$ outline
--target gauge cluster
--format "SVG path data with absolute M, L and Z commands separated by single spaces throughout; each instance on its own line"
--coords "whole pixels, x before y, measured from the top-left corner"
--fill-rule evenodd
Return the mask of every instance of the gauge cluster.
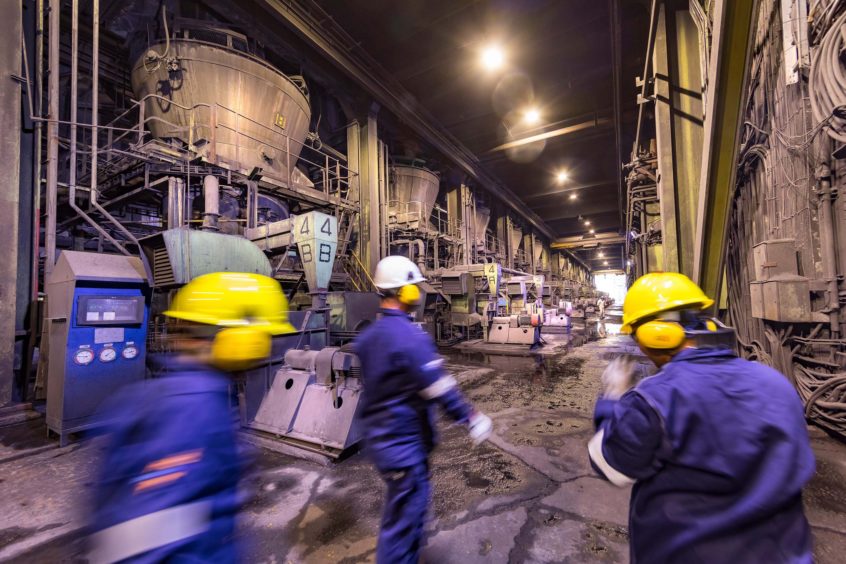
M 106 345 L 97 351 L 87 345 L 80 346 L 73 354 L 73 360 L 75 364 L 83 366 L 89 365 L 96 360 L 102 363 L 110 363 L 120 358 L 131 361 L 139 357 L 140 352 L 138 348 L 134 343 L 128 342 L 120 351 L 112 344 Z

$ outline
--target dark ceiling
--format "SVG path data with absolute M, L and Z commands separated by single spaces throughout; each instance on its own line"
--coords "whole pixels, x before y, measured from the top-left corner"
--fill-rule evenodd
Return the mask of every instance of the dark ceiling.
M 520 197 L 523 203 L 542 217 L 559 237 L 583 236 L 592 228 L 598 233 L 622 233 L 618 185 L 620 173 L 614 123 L 611 3 L 616 2 L 619 20 L 621 161 L 627 161 L 634 136 L 637 107 L 635 78 L 641 74 L 648 29 L 648 14 L 643 2 L 632 0 L 366 0 L 317 0 L 320 5 L 418 100 L 435 118 L 479 157 L 486 167 Z M 487 72 L 480 66 L 480 50 L 492 41 L 502 44 L 507 55 L 507 66 L 499 72 Z M 595 249 L 579 252 L 595 269 L 623 267 L 621 251 L 604 245 L 604 258 Z M 574 131 L 504 151 L 495 148 L 509 141 L 575 126 Z M 524 109 L 530 105 L 540 108 L 542 121 L 531 129 L 521 123 Z M 565 168 L 571 178 L 559 186 L 555 173 Z

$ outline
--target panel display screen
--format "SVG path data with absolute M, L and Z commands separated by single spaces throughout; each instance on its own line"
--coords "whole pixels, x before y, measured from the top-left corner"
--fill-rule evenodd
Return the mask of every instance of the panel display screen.
M 144 315 L 144 298 L 140 296 L 79 296 L 77 311 L 77 325 L 82 326 L 142 324 Z

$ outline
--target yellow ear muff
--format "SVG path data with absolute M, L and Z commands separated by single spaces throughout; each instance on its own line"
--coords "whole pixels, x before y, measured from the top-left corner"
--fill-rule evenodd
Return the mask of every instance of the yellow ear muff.
M 716 323 L 712 320 L 709 320 L 711 319 L 705 321 L 705 325 L 708 331 L 714 332 L 718 332 L 719 328 Z
M 397 297 L 400 302 L 406 305 L 414 306 L 419 304 L 421 300 L 421 292 L 417 285 L 410 284 L 401 287 L 397 292 Z
M 254 327 L 247 326 L 223 329 L 217 333 L 212 344 L 212 364 L 223 371 L 239 371 L 248 369 L 269 356 L 271 351 L 271 335 L 267 331 Z
M 667 350 L 672 350 L 678 348 L 684 343 L 686 336 L 683 328 L 679 323 L 658 320 L 644 323 L 636 329 L 635 334 L 638 343 L 650 349 Z

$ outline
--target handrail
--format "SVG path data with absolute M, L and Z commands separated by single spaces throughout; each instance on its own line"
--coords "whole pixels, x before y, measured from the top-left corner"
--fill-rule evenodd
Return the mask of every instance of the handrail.
M 355 262 L 361 272 L 363 272 L 366 278 L 370 283 L 373 288 L 377 288 L 375 283 L 369 274 L 369 273 L 354 251 L 351 251 L 349 255 Z

